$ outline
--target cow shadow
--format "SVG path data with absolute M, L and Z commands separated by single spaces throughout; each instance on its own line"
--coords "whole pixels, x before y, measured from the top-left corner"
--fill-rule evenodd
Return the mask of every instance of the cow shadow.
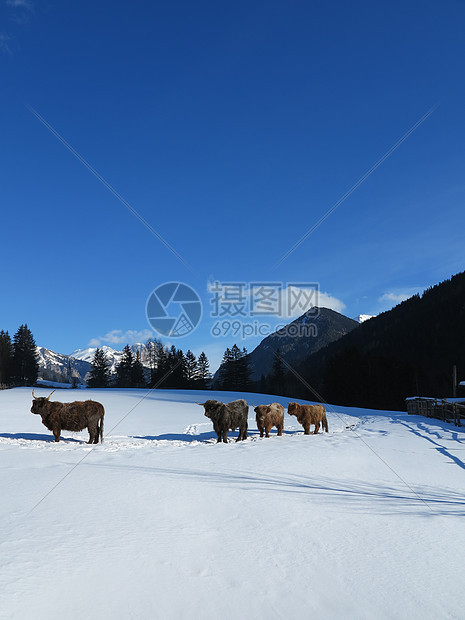
M 197 434 L 177 433 L 167 433 L 154 436 L 150 435 L 142 436 L 133 436 L 134 439 L 141 439 L 149 441 L 179 441 L 191 443 L 194 442 L 201 442 L 210 443 L 212 440 L 217 441 L 217 436 L 214 430 Z M 260 439 L 259 430 L 248 430 L 248 438 Z M 228 441 L 235 441 L 239 435 L 237 431 L 232 434 L 231 430 L 228 434 Z M 296 434 L 296 431 L 288 431 L 284 430 L 282 435 L 288 435 L 290 436 Z M 269 438 L 277 437 L 277 433 L 272 431 Z
M 26 433 L 0 433 L 0 438 L 10 439 L 15 440 L 38 441 L 47 442 L 54 442 L 54 436 L 46 434 Z M 63 441 L 67 443 L 83 443 L 82 441 L 74 438 L 60 436 L 60 442 Z
M 170 433 L 153 436 L 148 435 L 144 436 L 133 436 L 134 439 L 141 439 L 149 441 L 171 441 L 194 442 L 205 442 L 209 441 L 213 439 L 216 440 L 218 435 L 213 431 L 193 435 L 181 433 Z

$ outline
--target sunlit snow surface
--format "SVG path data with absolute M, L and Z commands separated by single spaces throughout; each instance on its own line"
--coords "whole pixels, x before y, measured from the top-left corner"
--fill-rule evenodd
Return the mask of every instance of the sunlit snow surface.
M 246 394 L 177 391 L 107 390 L 56 391 L 52 400 L 94 399 L 106 406 L 104 445 L 87 446 L 88 433 L 64 433 L 59 444 L 31 410 L 30 389 L 0 391 L 0 618 L 174 618 L 178 619 L 259 618 L 463 618 L 465 606 L 463 549 L 465 542 L 465 429 L 403 413 L 328 407 L 329 434 L 305 436 L 295 419 L 286 415 L 283 437 L 259 438 L 251 408 L 248 441 L 236 443 L 231 432 L 229 444 L 217 444 L 212 425 L 195 402 L 214 397 L 226 401 L 243 396 L 252 405 L 274 401 L 287 405 L 288 399 Z

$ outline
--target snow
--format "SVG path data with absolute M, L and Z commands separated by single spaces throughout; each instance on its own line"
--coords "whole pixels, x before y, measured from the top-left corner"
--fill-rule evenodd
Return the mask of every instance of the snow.
M 123 356 L 123 350 L 116 350 L 106 345 L 102 345 L 100 348 L 105 354 L 110 365 L 108 370 L 112 373 L 116 373 L 116 366 L 120 363 Z M 71 357 L 78 360 L 92 363 L 97 347 L 91 347 L 84 349 L 78 349 L 72 352 L 70 356 Z M 148 359 L 149 351 L 146 344 L 140 343 L 136 343 L 129 346 L 134 356 L 138 351 L 140 354 L 141 362 L 144 366 L 149 367 Z
M 401 413 L 328 406 L 329 434 L 304 436 L 298 422 L 286 414 L 284 436 L 259 439 L 251 408 L 248 441 L 218 445 L 210 423 L 197 403 L 212 397 L 227 401 L 243 396 L 254 405 L 275 400 L 287 405 L 289 399 L 248 394 L 177 391 L 109 390 L 59 391 L 51 399 L 93 398 L 105 404 L 105 443 L 87 446 L 87 433 L 64 433 L 62 441 L 56 444 L 38 416 L 30 414 L 30 389 L 0 391 L 0 475 L 2 494 L 0 513 L 0 617 L 17 619 L 110 618 L 210 619 L 331 618 L 463 618 L 465 569 L 463 560 L 465 500 L 464 430 L 442 422 Z M 48 390 L 36 389 L 36 394 L 48 395 Z
M 370 319 L 375 317 L 376 315 L 363 314 L 359 314 L 353 319 L 356 321 L 360 323 L 362 323 Z

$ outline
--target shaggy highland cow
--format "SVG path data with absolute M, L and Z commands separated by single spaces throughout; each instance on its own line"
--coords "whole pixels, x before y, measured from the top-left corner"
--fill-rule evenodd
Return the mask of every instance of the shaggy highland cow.
M 314 405 L 302 405 L 291 401 L 288 406 L 288 414 L 296 416 L 298 421 L 304 427 L 304 434 L 309 435 L 310 433 L 310 428 L 311 424 L 315 425 L 314 434 L 318 434 L 319 428 L 321 423 L 325 431 L 328 432 L 328 425 L 326 415 L 326 410 L 324 406 L 320 404 Z
M 103 442 L 103 433 L 104 407 L 100 403 L 91 400 L 83 401 L 77 401 L 69 403 L 50 402 L 50 398 L 53 392 L 47 397 L 36 397 L 32 391 L 33 400 L 31 412 L 40 415 L 43 423 L 48 429 L 52 431 L 56 442 L 59 442 L 61 430 L 76 431 L 80 431 L 87 428 L 89 432 L 89 444 L 97 444 L 100 436 L 100 441 Z
M 264 431 L 267 438 L 270 436 L 270 432 L 273 426 L 276 426 L 278 436 L 282 436 L 284 421 L 284 407 L 278 403 L 272 403 L 268 405 L 260 405 L 254 408 L 256 415 L 256 419 L 257 427 L 260 433 L 260 437 L 263 437 Z
M 204 403 L 197 403 L 205 408 L 205 416 L 212 420 L 214 429 L 217 435 L 217 443 L 222 442 L 227 443 L 228 431 L 239 428 L 239 434 L 236 441 L 245 440 L 248 436 L 248 405 L 245 400 L 241 399 L 225 404 L 215 400 L 208 400 Z

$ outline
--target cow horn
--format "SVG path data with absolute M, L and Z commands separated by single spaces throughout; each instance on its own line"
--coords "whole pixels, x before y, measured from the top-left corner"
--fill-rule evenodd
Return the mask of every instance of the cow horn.
M 49 401 L 51 396 L 54 392 L 55 391 L 57 390 L 53 390 L 49 396 L 48 396 L 46 400 Z
M 201 406 L 204 406 L 206 404 L 204 403 L 199 403 L 196 401 L 195 400 L 196 404 L 197 404 Z
M 34 393 L 34 390 L 32 390 L 32 395 L 33 399 L 37 399 L 37 398 Z

